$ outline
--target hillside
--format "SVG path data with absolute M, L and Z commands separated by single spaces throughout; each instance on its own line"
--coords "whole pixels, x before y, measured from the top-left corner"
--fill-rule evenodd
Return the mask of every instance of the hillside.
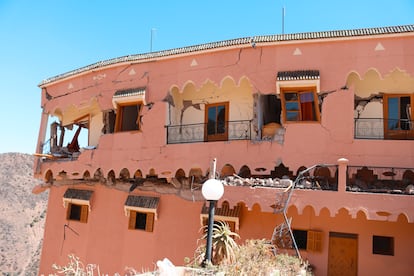
M 33 165 L 34 157 L 28 154 L 14 153 L 4 153 L 0 155 L 0 272 L 4 275 L 31 275 L 37 275 L 42 242 L 47 200 L 47 191 L 38 195 L 31 194 L 32 188 L 40 182 L 33 178 Z

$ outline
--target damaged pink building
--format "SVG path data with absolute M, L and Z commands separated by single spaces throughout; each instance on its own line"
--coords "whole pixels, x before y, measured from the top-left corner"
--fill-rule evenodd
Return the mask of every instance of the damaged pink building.
M 49 198 L 39 275 L 53 273 L 52 264 L 67 264 L 69 254 L 77 255 L 84 263 L 99 264 L 101 273 L 122 273 L 127 266 L 140 271 L 154 270 L 157 260 L 167 257 L 176 265 L 183 265 L 185 257 L 192 258 L 207 215 L 201 187 L 210 174 L 211 160 L 217 159 L 216 177 L 225 184 L 224 194 L 217 204 L 216 219 L 225 221 L 241 236 L 240 243 L 247 239 L 267 239 L 277 244 L 276 230 L 286 222 L 277 208 L 285 189 L 283 178 L 293 180 L 306 169 L 311 168 L 294 186 L 286 212 L 298 251 L 312 266 L 315 275 L 413 275 L 412 250 L 414 246 L 414 109 L 414 25 L 249 37 L 104 60 L 45 80 L 40 83 L 42 113 L 34 169 L 35 177 L 45 182 L 32 191 L 38 193 L 48 190 Z M 292 255 L 296 250 L 286 249 Z

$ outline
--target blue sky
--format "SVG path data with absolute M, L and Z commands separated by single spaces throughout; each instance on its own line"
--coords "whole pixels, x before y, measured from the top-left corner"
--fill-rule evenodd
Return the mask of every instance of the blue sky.
M 414 0 L 377 1 L 371 0 L 326 1 L 318 0 L 283 0 L 207 0 L 169 1 L 153 0 L 149 1 L 129 0 L 110 1 L 92 0 L 0 0 L 0 89 L 2 97 L 0 112 L 1 133 L 0 138 L 0 153 L 13 152 L 34 153 L 37 141 L 41 115 L 39 83 L 44 79 L 103 60 L 133 54 L 149 52 L 151 47 L 155 51 L 230 39 L 259 35 L 282 34 L 282 8 L 285 8 L 284 33 L 292 33 L 414 24 Z

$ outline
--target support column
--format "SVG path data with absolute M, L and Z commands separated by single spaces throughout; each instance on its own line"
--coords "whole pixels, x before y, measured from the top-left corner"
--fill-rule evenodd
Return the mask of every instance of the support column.
M 347 173 L 347 165 L 349 161 L 349 160 L 345 158 L 341 158 L 337 160 L 338 164 L 338 192 L 344 192 L 346 191 L 347 179 L 348 178 Z

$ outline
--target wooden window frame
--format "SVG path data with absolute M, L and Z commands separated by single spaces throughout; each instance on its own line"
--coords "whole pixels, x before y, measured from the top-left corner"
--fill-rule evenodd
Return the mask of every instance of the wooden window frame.
M 206 142 L 213 141 L 227 141 L 228 139 L 228 132 L 229 112 L 229 102 L 217 102 L 219 103 L 206 104 L 205 107 L 205 122 L 204 135 L 204 139 Z M 225 123 L 225 132 L 223 133 L 217 134 L 208 134 L 208 117 L 209 109 L 214 107 L 218 107 L 219 106 L 224 106 L 225 110 L 225 119 L 224 117 Z
M 155 213 L 151 212 L 145 212 L 133 210 L 129 210 L 129 216 L 128 229 L 131 230 L 139 230 L 147 232 L 153 232 L 154 230 L 154 223 L 156 218 L 155 217 Z M 136 225 L 136 220 L 137 214 L 145 214 L 146 216 L 145 229 L 137 228 Z
M 133 101 L 131 102 L 127 102 L 117 103 L 115 123 L 115 132 L 130 132 L 141 131 L 141 114 L 144 104 L 142 101 Z M 124 108 L 129 107 L 131 106 L 139 106 L 139 111 L 138 109 L 137 117 L 135 122 L 137 126 L 137 128 L 135 129 L 123 130 L 123 125 L 122 125 L 124 114 Z
M 214 218 L 214 223 L 221 222 L 227 223 L 229 226 L 231 231 L 234 232 L 239 231 L 239 219 L 238 217 L 234 217 L 220 216 L 215 215 Z M 201 225 L 202 227 L 207 226 L 208 222 L 208 215 L 204 214 L 202 214 L 200 215 Z
M 69 220 L 74 221 L 78 221 L 82 223 L 87 223 L 88 219 L 89 211 L 89 206 L 85 204 L 75 203 L 69 202 L 67 208 L 66 219 Z M 80 215 L 79 219 L 72 218 L 71 216 L 74 206 L 80 207 Z
M 280 94 L 282 110 L 283 118 L 284 123 L 316 123 L 320 122 L 320 116 L 319 103 L 317 91 L 317 86 L 305 86 L 285 87 L 281 86 L 280 89 Z M 303 120 L 301 112 L 300 103 L 300 94 L 306 92 L 312 92 L 313 96 L 313 107 L 315 112 L 314 116 L 315 116 L 314 120 Z M 286 104 L 290 101 L 286 101 L 285 96 L 286 93 L 294 93 L 295 91 L 298 95 L 298 107 L 299 119 L 297 120 L 287 120 L 287 113 Z
M 409 138 L 414 138 L 414 127 L 413 123 L 414 115 L 414 107 L 413 109 L 414 101 L 414 93 L 403 93 L 399 94 L 383 94 L 383 110 L 384 122 L 383 126 L 384 130 L 384 137 L 387 138 L 392 139 L 407 138 L 407 134 Z M 389 112 L 389 98 L 399 98 L 403 97 L 409 97 L 410 99 L 411 110 L 410 117 L 412 117 L 408 119 L 412 120 L 408 122 L 409 126 L 409 130 L 399 129 L 388 129 L 389 120 L 388 116 Z M 401 116 L 400 114 L 398 120 L 400 120 Z
M 295 229 L 291 231 L 293 232 L 291 233 L 295 233 L 295 231 L 305 231 L 307 235 L 306 236 L 306 248 L 298 248 L 300 249 L 308 251 L 317 252 L 322 252 L 322 243 L 323 233 L 322 231 L 310 230 Z

